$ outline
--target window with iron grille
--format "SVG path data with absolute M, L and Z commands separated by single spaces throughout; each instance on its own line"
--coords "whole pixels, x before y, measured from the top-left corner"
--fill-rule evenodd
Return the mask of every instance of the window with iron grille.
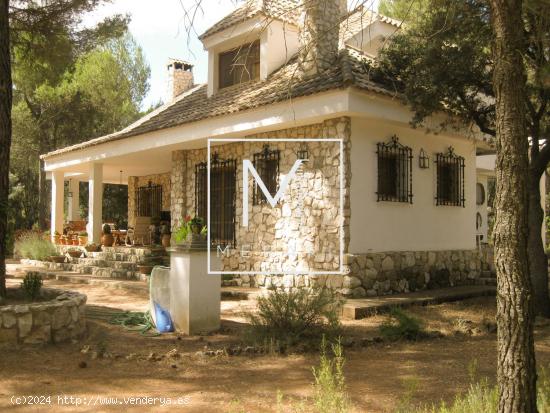
M 270 150 L 268 145 L 266 145 L 261 152 L 254 154 L 253 163 L 255 168 L 270 194 L 275 195 L 278 189 L 278 178 L 279 170 L 280 150 Z M 253 205 L 259 205 L 268 202 L 263 192 L 259 187 L 257 183 L 255 183 L 253 189 Z
M 257 41 L 252 43 L 243 45 L 237 48 L 224 52 L 219 55 L 219 89 L 253 80 L 258 79 L 260 74 L 260 43 Z
M 465 162 L 464 158 L 455 154 L 453 148 L 449 147 L 448 153 L 440 153 L 436 154 L 437 173 L 437 186 L 436 205 L 453 206 L 465 206 L 464 183 L 464 176 Z
M 398 136 L 393 136 L 389 143 L 377 143 L 377 150 L 378 179 L 377 198 L 378 201 L 387 201 L 412 203 L 412 151 L 410 147 L 402 145 L 398 140 Z
M 137 197 L 136 201 L 137 209 L 137 216 L 142 217 L 160 217 L 162 209 L 162 185 L 153 185 L 150 181 L 147 186 L 139 187 L 137 190 Z
M 213 154 L 210 167 L 210 184 L 211 188 L 210 195 L 210 225 L 208 229 L 210 236 L 212 245 L 216 245 L 224 246 L 230 244 L 235 247 L 235 220 L 236 210 L 235 206 L 236 194 L 236 162 L 234 159 L 226 160 L 222 160 L 218 158 L 217 154 Z M 207 198 L 208 194 L 207 179 L 207 163 L 203 162 L 196 165 L 195 184 L 196 216 L 203 218 L 206 223 L 207 220 Z

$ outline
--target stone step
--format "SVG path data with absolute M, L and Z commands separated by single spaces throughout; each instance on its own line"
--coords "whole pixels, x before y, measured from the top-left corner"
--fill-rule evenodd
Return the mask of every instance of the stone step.
M 497 285 L 497 279 L 494 277 L 481 277 L 476 280 L 476 285 L 480 285 L 495 286 Z
M 426 305 L 437 304 L 445 302 L 458 301 L 476 297 L 489 296 L 494 296 L 496 291 L 495 286 L 462 286 L 420 291 L 411 293 L 399 294 L 370 298 L 352 299 L 348 299 L 342 307 L 342 317 L 349 319 L 360 319 L 388 311 L 395 307 L 406 307 L 414 305 Z
M 134 280 L 138 278 L 136 273 L 134 270 L 120 269 L 109 267 L 92 267 L 91 275 L 95 277 L 117 279 L 130 280 Z
M 496 274 L 490 270 L 484 270 L 482 271 L 481 272 L 481 277 L 484 278 L 496 278 Z
M 55 272 L 37 269 L 26 269 L 15 277 L 21 279 L 29 272 L 37 272 L 41 275 L 43 279 L 53 279 L 64 282 L 78 284 L 85 284 L 94 285 L 106 288 L 112 288 L 129 290 L 142 292 L 148 294 L 149 290 L 149 277 L 145 276 L 134 279 L 118 279 L 103 277 L 97 277 L 90 275 L 85 275 L 75 272 Z M 254 299 L 261 294 L 261 290 L 257 288 L 231 287 L 225 287 L 221 286 L 221 301 L 247 300 Z M 141 277 L 141 274 L 136 275 Z

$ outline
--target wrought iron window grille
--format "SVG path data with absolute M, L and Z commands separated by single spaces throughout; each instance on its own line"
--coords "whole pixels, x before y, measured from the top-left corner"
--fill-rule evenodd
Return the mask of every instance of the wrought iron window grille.
M 211 188 L 210 197 L 210 225 L 208 228 L 212 245 L 216 245 L 225 246 L 230 245 L 234 247 L 236 244 L 235 233 L 236 211 L 236 159 L 221 159 L 217 153 L 213 153 L 210 164 L 210 184 Z M 202 162 L 195 165 L 195 216 L 203 218 L 206 223 L 207 217 L 208 184 L 207 175 L 207 162 Z
M 162 198 L 163 196 L 162 185 L 153 185 L 150 180 L 147 186 L 139 187 L 137 190 L 136 198 L 137 212 L 137 216 L 142 217 L 153 217 L 155 218 L 160 217 L 162 209 Z
M 436 206 L 460 206 L 465 207 L 465 193 L 464 184 L 465 162 L 465 158 L 456 154 L 452 145 L 446 153 L 437 153 L 435 162 L 437 165 L 436 177 L 437 175 L 436 190 Z
M 268 190 L 271 194 L 276 194 L 278 187 L 279 168 L 280 156 L 280 151 L 277 149 L 271 150 L 268 145 L 264 145 L 262 151 L 253 155 L 253 164 L 260 177 Z M 253 190 L 253 205 L 260 205 L 268 201 L 267 200 L 264 194 L 260 189 L 257 183 L 254 183 Z
M 377 191 L 377 201 L 387 201 L 396 202 L 413 203 L 412 182 L 412 149 L 400 143 L 398 138 L 395 134 L 387 143 L 377 143 L 378 186 Z

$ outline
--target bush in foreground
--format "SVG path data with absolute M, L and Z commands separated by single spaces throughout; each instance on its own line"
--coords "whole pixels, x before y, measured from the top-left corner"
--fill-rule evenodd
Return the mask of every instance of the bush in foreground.
M 29 300 L 33 301 L 40 296 L 40 294 L 43 283 L 42 277 L 36 273 L 28 273 L 24 278 L 21 284 L 21 288 Z
M 330 289 L 322 288 L 304 289 L 288 291 L 278 290 L 272 292 L 268 295 L 259 297 L 257 304 L 258 312 L 246 315 L 251 325 L 251 331 L 255 340 L 275 342 L 287 345 L 292 345 L 312 338 L 319 339 L 324 334 L 331 337 L 335 335 L 340 325 L 338 318 L 341 302 L 336 293 Z
M 438 405 L 433 405 L 429 407 L 411 407 L 398 409 L 398 413 L 496 413 L 498 405 L 498 390 L 497 386 L 490 386 L 486 378 L 478 382 L 472 382 L 469 387 L 467 392 L 456 396 L 453 402 L 448 405 L 442 402 Z M 550 413 L 550 379 L 546 369 L 539 370 L 539 377 L 537 385 L 537 405 L 539 413 Z
M 36 260 L 44 260 L 53 255 L 57 254 L 55 247 L 50 241 L 45 239 L 43 234 L 35 231 L 29 231 L 21 234 L 15 242 L 14 249 L 15 255 L 19 257 Z
M 321 347 L 320 363 L 318 368 L 313 368 L 313 374 L 315 379 L 314 388 L 314 399 L 315 411 L 319 413 L 342 413 L 347 412 L 350 408 L 349 398 L 346 392 L 345 381 L 343 370 L 344 362 L 343 351 L 340 342 L 331 345 L 332 357 L 328 356 L 326 350 L 326 342 L 323 336 Z
M 425 334 L 422 327 L 420 320 L 407 314 L 401 308 L 392 308 L 389 314 L 389 320 L 383 323 L 379 328 L 381 335 L 388 340 L 395 341 L 402 339 L 409 340 L 416 340 L 420 338 Z

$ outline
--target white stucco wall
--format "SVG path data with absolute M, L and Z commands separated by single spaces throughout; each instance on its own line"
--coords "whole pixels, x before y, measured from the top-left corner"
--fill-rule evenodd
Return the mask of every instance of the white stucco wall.
M 488 194 L 488 180 L 489 176 L 484 173 L 480 173 L 478 170 L 476 181 L 476 186 L 479 182 L 479 184 L 483 185 L 485 192 L 485 198 L 483 203 L 477 206 L 477 199 L 476 202 L 476 220 L 478 212 L 481 216 L 481 227 L 476 229 L 476 235 L 482 235 L 481 242 L 486 244 L 488 241 L 488 212 L 487 208 Z
M 299 50 L 300 46 L 298 30 L 295 26 L 289 25 L 277 20 L 273 20 L 263 31 L 260 38 L 260 77 L 263 81 L 272 73 L 286 63 Z
M 473 141 L 440 135 L 427 134 L 423 131 L 391 123 L 353 117 L 352 121 L 351 154 L 351 232 L 350 253 L 357 253 L 388 251 L 409 251 L 471 249 L 475 248 L 475 215 L 476 211 L 475 192 L 476 175 L 475 152 L 475 145 Z M 377 202 L 377 172 L 376 143 L 387 142 L 394 133 L 398 136 L 401 143 L 412 148 L 413 155 L 412 164 L 413 204 L 392 202 Z M 443 206 L 435 206 L 436 186 L 436 169 L 433 161 L 437 152 L 446 152 L 450 145 L 454 147 L 455 153 L 465 158 L 465 207 Z M 418 165 L 418 155 L 421 148 L 430 156 L 430 169 L 420 169 Z

